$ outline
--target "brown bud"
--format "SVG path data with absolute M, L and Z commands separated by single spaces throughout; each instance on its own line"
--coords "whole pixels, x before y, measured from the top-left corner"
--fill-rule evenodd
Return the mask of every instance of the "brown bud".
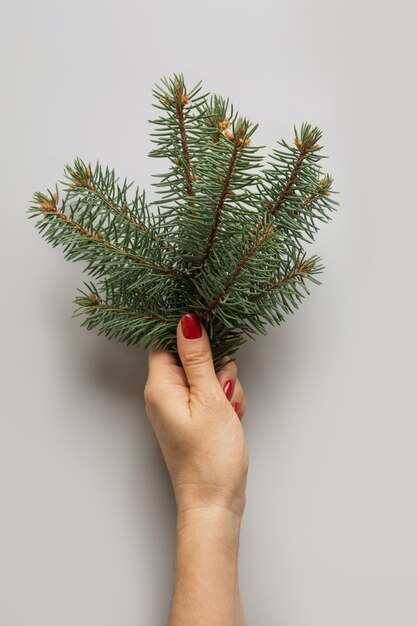
M 90 293 L 88 296 L 88 298 L 93 305 L 97 305 L 99 302 L 97 297 L 94 293 Z
M 327 173 L 321 180 L 319 184 L 320 189 L 320 193 L 323 195 L 328 196 L 331 194 L 330 188 L 333 181 L 332 180 L 331 178 Z
M 42 210 L 47 211 L 55 211 L 56 207 L 55 206 L 52 202 L 48 201 L 44 201 L 40 206 L 41 206 Z

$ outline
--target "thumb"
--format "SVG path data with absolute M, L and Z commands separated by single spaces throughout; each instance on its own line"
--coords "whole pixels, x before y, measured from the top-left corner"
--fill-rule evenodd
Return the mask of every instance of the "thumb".
M 201 392 L 205 392 L 218 383 L 213 363 L 210 344 L 208 336 L 200 321 L 199 317 L 194 313 L 189 313 L 181 317 L 177 327 L 177 341 L 178 353 L 191 391 Z

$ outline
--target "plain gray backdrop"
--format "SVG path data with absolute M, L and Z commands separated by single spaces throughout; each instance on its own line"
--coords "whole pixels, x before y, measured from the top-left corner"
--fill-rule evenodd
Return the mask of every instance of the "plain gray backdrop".
M 167 474 L 143 408 L 146 353 L 109 342 L 79 327 L 79 320 L 71 318 L 72 300 L 83 279 L 81 266 L 65 262 L 61 251 L 44 244 L 25 214 L 33 192 L 53 186 L 74 157 L 105 163 L 149 190 L 159 162 L 148 158 L 152 86 L 161 76 L 182 71 L 190 85 L 203 78 L 205 88 L 229 97 L 244 115 L 260 123 L 256 141 L 270 148 L 282 137 L 292 140 L 293 124 L 309 121 L 320 126 L 341 206 L 332 223 L 323 228 L 314 247 L 327 267 L 319 286 L 287 323 L 241 349 L 238 362 L 248 401 L 245 425 L 250 451 L 248 498 L 241 534 L 240 577 L 248 626 L 413 626 L 417 623 L 416 584 L 416 503 L 415 316 L 416 164 L 414 3 L 366 1 L 189 1 L 162 2 L 73 0 L 69 1 L 16 1 L 1 4 L 1 266 L 0 599 L 0 626 L 154 626 L 166 623 L 173 578 L 175 509 Z

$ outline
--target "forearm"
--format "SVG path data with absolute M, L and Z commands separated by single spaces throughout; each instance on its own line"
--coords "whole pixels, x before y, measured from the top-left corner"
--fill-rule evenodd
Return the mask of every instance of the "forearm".
M 219 507 L 208 509 L 193 509 L 179 514 L 177 521 L 177 548 L 175 585 L 169 625 L 176 626 L 244 626 L 244 621 L 238 582 L 238 561 L 240 517 Z

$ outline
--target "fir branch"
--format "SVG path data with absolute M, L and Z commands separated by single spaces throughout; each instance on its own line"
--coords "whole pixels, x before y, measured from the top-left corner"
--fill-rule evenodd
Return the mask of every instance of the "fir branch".
M 292 270 L 284 276 L 275 280 L 261 291 L 251 296 L 250 299 L 253 302 L 260 300 L 271 292 L 279 288 L 297 278 L 307 278 L 313 271 L 316 268 L 316 272 L 321 270 L 315 266 L 317 265 L 317 259 L 313 258 L 306 262 L 300 260 Z
M 122 188 L 116 187 L 118 180 L 115 176 L 115 172 L 106 167 L 104 174 L 98 161 L 92 170 L 91 163 L 85 164 L 81 158 L 75 158 L 73 167 L 66 164 L 64 174 L 69 182 L 64 181 L 65 186 L 72 195 L 85 195 L 94 197 L 111 211 L 119 215 L 143 233 L 151 233 L 152 238 L 157 242 L 161 241 L 160 237 L 156 231 L 150 224 L 145 224 L 144 220 L 138 220 L 132 215 L 127 199 L 126 194 L 132 183 L 127 185 L 126 178 Z M 138 190 L 136 190 L 136 195 L 133 202 L 134 206 L 138 207 L 139 201 L 144 206 L 144 193 L 139 197 Z M 166 241 L 162 240 L 163 245 L 167 248 L 172 250 L 173 246 Z
M 226 174 L 218 201 L 214 211 L 214 217 L 212 226 L 208 238 L 207 245 L 199 265 L 200 269 L 203 268 L 210 254 L 219 225 L 222 211 L 226 197 L 229 191 L 229 187 L 233 172 L 238 156 L 239 148 L 240 144 L 238 139 L 234 138 L 233 143 L 233 149 Z
M 130 309 L 127 305 L 116 307 L 109 305 L 101 301 L 94 292 L 91 292 L 86 296 L 79 297 L 75 299 L 75 303 L 80 307 L 84 309 L 92 309 L 92 308 L 109 313 L 117 315 L 121 315 L 140 319 L 144 319 L 162 324 L 168 324 L 169 322 L 164 318 L 144 312 Z
M 78 190 L 83 189 L 95 196 L 112 210 L 120 214 L 143 232 L 147 232 L 149 229 L 144 223 L 137 221 L 134 217 L 129 214 L 129 207 L 125 204 L 120 206 L 100 188 L 100 184 L 97 179 L 100 172 L 99 163 L 93 175 L 90 162 L 87 166 L 81 159 L 76 159 L 73 168 L 67 165 L 65 171 L 67 177 L 72 182 L 67 185 L 70 189 L 80 191 Z
M 186 200 L 188 205 L 193 205 L 189 198 L 194 195 L 194 183 L 196 179 L 194 175 L 194 161 L 203 148 L 200 135 L 202 129 L 199 123 L 201 116 L 200 108 L 205 101 L 206 95 L 198 95 L 201 89 L 200 82 L 188 93 L 185 85 L 183 76 L 179 74 L 170 79 L 161 79 L 161 85 L 157 85 L 153 91 L 158 103 L 153 105 L 157 108 L 162 108 L 165 115 L 151 122 L 156 125 L 156 132 L 151 134 L 157 138 L 152 140 L 158 146 L 149 152 L 149 156 L 168 158 L 173 165 L 168 173 L 156 176 L 163 180 L 153 185 L 162 188 L 160 192 L 164 197 L 164 208 L 169 208 L 171 203 Z
M 235 282 L 237 278 L 249 261 L 266 240 L 273 232 L 273 227 L 269 226 L 255 241 L 250 248 L 246 252 L 237 265 L 222 288 L 222 290 L 217 293 L 206 308 L 206 313 L 211 313 L 226 296 Z
M 58 208 L 56 204 L 57 200 L 57 194 L 52 194 L 49 199 L 44 194 L 37 192 L 35 195 L 35 200 L 39 205 L 35 210 L 42 213 L 49 219 L 55 219 L 61 222 L 64 228 L 67 227 L 82 237 L 91 242 L 121 256 L 132 263 L 152 269 L 163 274 L 167 274 L 175 278 L 183 280 L 184 276 L 170 267 L 156 262 L 151 259 L 146 258 L 133 253 L 118 245 L 107 240 L 104 236 L 102 232 L 94 232 L 82 226 L 77 222 L 69 217 L 63 210 Z M 71 245 L 78 243 L 77 238 L 74 241 L 64 242 Z
M 331 187 L 333 180 L 330 175 L 326 174 L 318 183 L 316 189 L 308 196 L 303 200 L 302 205 L 302 209 L 306 209 L 308 206 L 312 205 L 314 201 L 321 197 L 325 196 L 329 196 L 332 192 Z
M 317 143 L 317 142 L 321 136 L 321 131 L 308 125 L 303 125 L 301 132 L 301 137 L 299 138 L 296 129 L 295 132 L 296 136 L 294 142 L 299 151 L 298 155 L 293 164 L 285 184 L 276 200 L 269 209 L 269 214 L 274 215 L 280 209 L 287 199 L 301 170 L 304 161 L 310 152 L 318 150 L 321 148 Z
M 269 209 L 269 213 L 273 215 L 278 211 L 283 204 L 287 198 L 290 192 L 299 173 L 302 164 L 304 160 L 308 153 L 306 148 L 301 149 L 292 169 L 285 185 L 276 201 Z
M 162 348 L 173 349 L 173 342 L 177 320 L 170 321 L 161 316 L 134 310 L 127 305 L 114 306 L 102 301 L 93 286 L 91 292 L 75 299 L 75 303 L 78 307 L 73 316 L 85 315 L 82 325 L 89 329 L 98 329 L 98 335 L 104 333 L 109 339 L 114 338 L 129 345 L 140 344 L 146 348 Z
M 175 105 L 181 142 L 181 146 L 183 158 L 184 175 L 186 182 L 186 193 L 191 196 L 194 195 L 193 186 L 193 178 L 189 150 L 188 141 L 186 132 L 184 112 L 184 108 L 183 95 L 180 101 L 177 97 Z
M 317 282 L 314 276 L 321 271 L 318 256 L 306 260 L 305 242 L 311 243 L 321 223 L 327 221 L 338 203 L 333 199 L 332 178 L 321 170 L 321 130 L 303 122 L 299 133 L 295 128 L 294 146 L 281 140 L 264 167 L 250 138 L 257 127 L 238 115 L 228 101 L 218 95 L 200 94 L 200 82 L 188 92 L 182 74 L 161 81 L 153 92 L 161 117 L 155 119 L 150 156 L 167 159 L 169 163 L 166 173 L 156 174 L 158 199 L 147 204 L 144 193 L 128 194 L 131 184 L 116 178 L 114 171 L 76 159 L 72 167 L 66 166 L 66 196 L 58 203 L 58 193 L 35 193 L 30 217 L 43 217 L 35 222 L 38 230 L 52 246 L 62 245 L 66 259 L 83 261 L 87 274 L 98 279 L 98 286 L 91 285 L 76 301 L 78 314 L 85 314 L 82 325 L 128 344 L 176 351 L 176 326 L 181 315 L 193 310 L 201 317 L 210 339 L 215 367 L 220 368 L 226 355 L 232 357 L 247 337 L 266 332 L 267 323 L 280 324 L 288 314 L 294 311 L 308 292 L 307 281 Z

